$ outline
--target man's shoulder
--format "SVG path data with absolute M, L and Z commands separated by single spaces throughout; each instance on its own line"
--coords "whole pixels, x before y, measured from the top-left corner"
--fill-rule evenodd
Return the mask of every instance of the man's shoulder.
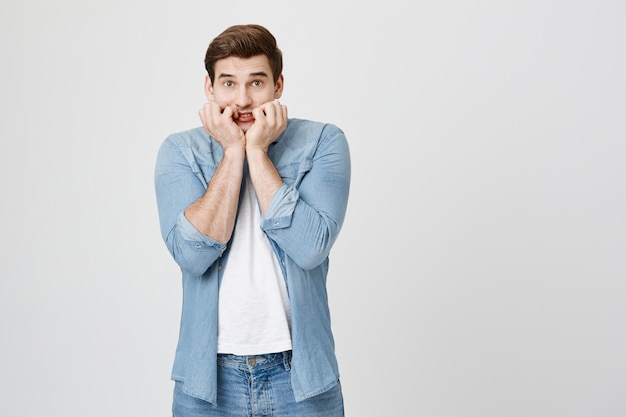
M 319 140 L 322 136 L 331 135 L 338 133 L 343 133 L 339 127 L 331 123 L 305 119 L 291 118 L 288 122 L 286 133 L 289 136 L 305 137 L 309 140 Z
M 167 136 L 160 146 L 158 159 L 161 161 L 167 161 L 178 160 L 182 158 L 188 161 L 210 160 L 206 158 L 217 158 L 221 157 L 221 149 L 206 132 L 202 127 L 172 133 Z
M 194 128 L 176 132 L 168 135 L 165 141 L 168 142 L 177 147 L 184 146 L 191 147 L 195 147 L 199 145 L 206 144 L 210 139 L 210 137 L 201 126 Z

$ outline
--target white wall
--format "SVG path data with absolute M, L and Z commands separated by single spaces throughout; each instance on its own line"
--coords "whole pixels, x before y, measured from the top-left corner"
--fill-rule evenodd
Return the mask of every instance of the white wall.
M 181 296 L 179 274 L 159 235 L 152 177 L 157 147 L 167 134 L 199 125 L 196 111 L 202 104 L 203 54 L 211 38 L 233 23 L 261 23 L 274 32 L 285 55 L 286 92 L 282 99 L 292 116 L 331 121 L 346 130 L 353 156 L 353 186 L 346 225 L 331 257 L 330 297 L 348 416 L 527 417 L 626 416 L 626 163 L 626 25 L 626 6 L 620 1 L 442 2 L 411 3 L 394 0 L 372 5 L 349 2 L 236 2 L 62 1 L 27 0 L 0 4 L 0 126 L 1 254 L 0 273 L 0 407 L 4 416 L 170 416 L 171 383 L 168 379 L 176 341 Z

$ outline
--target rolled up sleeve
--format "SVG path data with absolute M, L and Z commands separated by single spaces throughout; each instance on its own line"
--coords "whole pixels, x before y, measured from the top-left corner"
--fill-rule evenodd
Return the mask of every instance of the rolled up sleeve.
M 284 183 L 274 196 L 263 220 L 262 227 L 268 236 L 272 239 L 302 268 L 306 270 L 314 268 L 325 260 L 340 231 L 345 215 L 348 201 L 350 181 L 350 155 L 347 141 L 342 131 L 331 125 L 322 131 L 319 141 L 314 140 L 310 156 L 311 163 L 302 164 L 302 170 L 295 174 L 294 185 Z
M 183 272 L 196 276 L 202 275 L 226 251 L 226 244 L 221 243 L 199 232 L 187 219 L 184 215 L 186 208 L 200 197 L 206 191 L 206 185 L 192 168 L 192 164 L 180 149 L 181 144 L 176 144 L 171 140 L 165 140 L 158 153 L 155 174 L 155 187 L 161 232 L 167 248 L 172 256 Z
M 279 229 L 289 227 L 291 223 L 292 216 L 299 198 L 299 191 L 294 187 L 283 184 L 277 192 L 271 202 L 262 224 L 262 228 L 265 230 Z

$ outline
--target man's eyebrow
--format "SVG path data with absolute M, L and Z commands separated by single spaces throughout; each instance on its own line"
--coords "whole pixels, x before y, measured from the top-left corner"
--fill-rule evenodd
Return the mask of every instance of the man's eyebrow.
M 249 74 L 250 79 L 251 78 L 256 77 L 268 77 L 268 74 L 264 71 L 260 71 L 256 72 L 253 72 Z M 217 78 L 219 79 L 226 78 L 234 78 L 234 75 L 226 73 L 220 73 Z

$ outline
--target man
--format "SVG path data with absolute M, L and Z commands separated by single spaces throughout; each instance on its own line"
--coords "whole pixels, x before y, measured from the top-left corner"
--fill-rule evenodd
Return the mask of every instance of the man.
M 285 416 L 344 416 L 343 402 L 326 290 L 330 250 L 340 231 L 347 207 L 350 182 L 350 153 L 344 133 L 334 125 L 287 117 L 287 108 L 278 101 L 283 91 L 282 54 L 273 35 L 260 25 L 237 25 L 227 29 L 211 42 L 205 55 L 205 93 L 208 101 L 198 113 L 203 126 L 168 136 L 159 150 L 154 176 L 161 231 L 167 247 L 182 271 L 183 299 L 179 338 L 172 374 L 174 385 L 173 416 L 217 416 L 262 415 Z

